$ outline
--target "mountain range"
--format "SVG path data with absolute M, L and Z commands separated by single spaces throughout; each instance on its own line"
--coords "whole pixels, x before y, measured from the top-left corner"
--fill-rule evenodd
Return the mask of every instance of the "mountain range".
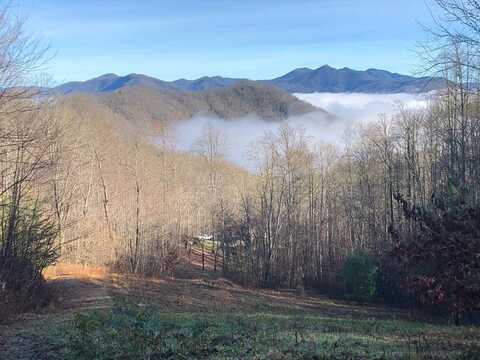
M 440 89 L 445 86 L 445 81 L 438 78 L 409 76 L 376 69 L 369 69 L 365 71 L 359 71 L 347 68 L 337 69 L 326 65 L 316 69 L 300 68 L 292 71 L 287 74 L 277 78 L 268 80 L 259 80 L 254 82 L 270 85 L 291 93 L 311 93 L 315 92 L 348 93 L 421 93 Z M 173 81 L 166 81 L 140 74 L 132 74 L 121 76 L 110 73 L 89 80 L 70 82 L 57 86 L 52 89 L 55 93 L 61 94 L 84 93 L 108 93 L 129 87 L 140 86 L 168 92 L 194 92 L 219 89 L 228 87 L 248 79 L 227 78 L 219 76 L 209 77 L 204 77 L 194 80 L 181 79 Z

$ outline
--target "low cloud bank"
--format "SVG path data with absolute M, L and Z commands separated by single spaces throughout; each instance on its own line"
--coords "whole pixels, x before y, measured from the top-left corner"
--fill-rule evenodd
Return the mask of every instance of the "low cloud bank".
M 338 141 L 340 134 L 344 132 L 345 126 L 343 120 L 339 119 L 333 121 L 325 116 L 323 112 L 315 112 L 304 115 L 292 117 L 284 121 L 278 122 L 267 121 L 254 117 L 248 117 L 232 120 L 228 120 L 198 116 L 181 123 L 173 129 L 173 133 L 177 149 L 184 151 L 194 152 L 199 141 L 208 127 L 213 127 L 221 134 L 223 142 L 223 150 L 226 159 L 251 170 L 254 166 L 249 153 L 254 143 L 258 141 L 268 133 L 273 133 L 286 123 L 293 127 L 303 129 L 307 137 L 311 138 L 313 142 L 323 141 L 324 142 L 334 142 Z
M 253 169 L 254 165 L 250 159 L 248 153 L 252 146 L 256 142 L 268 132 L 274 132 L 285 123 L 293 127 L 303 129 L 306 136 L 310 138 L 313 143 L 324 142 L 339 144 L 343 142 L 345 132 L 355 125 L 377 119 L 379 114 L 393 115 L 399 111 L 401 106 L 408 108 L 420 108 L 425 107 L 428 101 L 428 95 L 402 94 L 343 94 L 317 93 L 315 94 L 294 94 L 300 99 L 326 110 L 338 117 L 333 120 L 321 112 L 315 112 L 299 116 L 295 116 L 283 121 L 276 122 L 266 121 L 253 117 L 248 117 L 232 120 L 228 120 L 198 116 L 178 124 L 172 131 L 176 146 L 180 151 L 194 151 L 199 140 L 205 133 L 207 127 L 211 126 L 218 130 L 223 137 L 225 158 L 248 169 Z
M 370 121 L 375 119 L 381 114 L 392 115 L 399 112 L 401 106 L 411 109 L 422 108 L 426 106 L 428 101 L 432 94 L 408 94 L 404 93 L 394 94 L 374 94 L 352 93 L 314 93 L 310 94 L 293 94 L 298 98 L 313 105 L 324 109 L 344 119 L 357 122 L 360 121 Z

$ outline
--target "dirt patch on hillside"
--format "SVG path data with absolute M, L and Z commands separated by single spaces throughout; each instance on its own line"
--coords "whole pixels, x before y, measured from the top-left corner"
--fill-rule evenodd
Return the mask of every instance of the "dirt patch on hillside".
M 85 310 L 110 307 L 112 300 L 110 291 L 111 285 L 111 275 L 106 268 L 95 268 L 63 264 L 47 269 L 45 276 L 47 283 L 54 295 L 54 301 L 39 313 L 33 314 L 23 314 L 14 321 L 8 324 L 0 326 L 0 360 L 29 360 L 56 359 L 56 349 L 51 347 L 49 343 L 45 341 L 45 335 L 50 331 L 65 322 L 71 320 L 74 313 Z

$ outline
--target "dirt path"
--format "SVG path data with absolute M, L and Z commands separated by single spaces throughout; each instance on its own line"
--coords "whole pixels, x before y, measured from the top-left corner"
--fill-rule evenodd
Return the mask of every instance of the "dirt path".
M 60 266 L 47 272 L 46 276 L 56 296 L 55 302 L 41 314 L 26 314 L 10 324 L 0 326 L 0 360 L 46 360 L 57 359 L 55 349 L 44 341 L 44 335 L 54 327 L 60 326 L 63 322 L 70 320 L 75 312 L 91 309 L 108 307 L 111 303 L 111 296 L 109 292 L 111 285 L 111 280 L 101 271 L 73 266 Z

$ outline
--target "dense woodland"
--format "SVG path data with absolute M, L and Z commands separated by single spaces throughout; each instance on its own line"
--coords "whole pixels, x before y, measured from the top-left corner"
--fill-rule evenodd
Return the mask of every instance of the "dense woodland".
M 224 157 L 226 139 L 213 127 L 206 128 L 193 154 L 178 152 L 169 134 L 167 123 L 155 126 L 154 142 L 151 130 L 132 125 L 124 115 L 91 96 L 74 96 L 59 98 L 20 86 L 44 57 L 42 46 L 22 33 L 22 24 L 4 14 L 0 19 L 0 138 L 0 281 L 1 297 L 9 287 L 13 293 L 37 291 L 42 270 L 54 261 L 111 266 L 118 270 L 151 276 L 171 273 L 183 248 L 198 234 L 212 234 L 215 240 L 211 250 L 223 265 L 217 270 L 244 284 L 261 287 L 310 288 L 339 295 L 365 284 L 359 293 L 404 304 L 435 304 L 448 310 L 458 322 L 463 314 L 478 310 L 480 295 L 480 122 L 480 99 L 477 62 L 480 9 L 473 2 L 468 13 L 454 7 L 454 1 L 440 1 L 464 32 L 452 33 L 444 26 L 435 33 L 439 47 L 428 53 L 428 67 L 447 80 L 448 88 L 432 96 L 426 109 L 402 110 L 392 118 L 384 116 L 347 134 L 345 145 L 315 144 L 301 128 L 283 126 L 278 132 L 259 138 L 251 152 L 256 162 L 256 171 L 249 172 L 227 162 Z M 360 267 L 351 276 L 366 273 L 366 278 L 349 285 L 347 264 Z M 32 279 L 30 288 L 19 284 L 27 278 Z

